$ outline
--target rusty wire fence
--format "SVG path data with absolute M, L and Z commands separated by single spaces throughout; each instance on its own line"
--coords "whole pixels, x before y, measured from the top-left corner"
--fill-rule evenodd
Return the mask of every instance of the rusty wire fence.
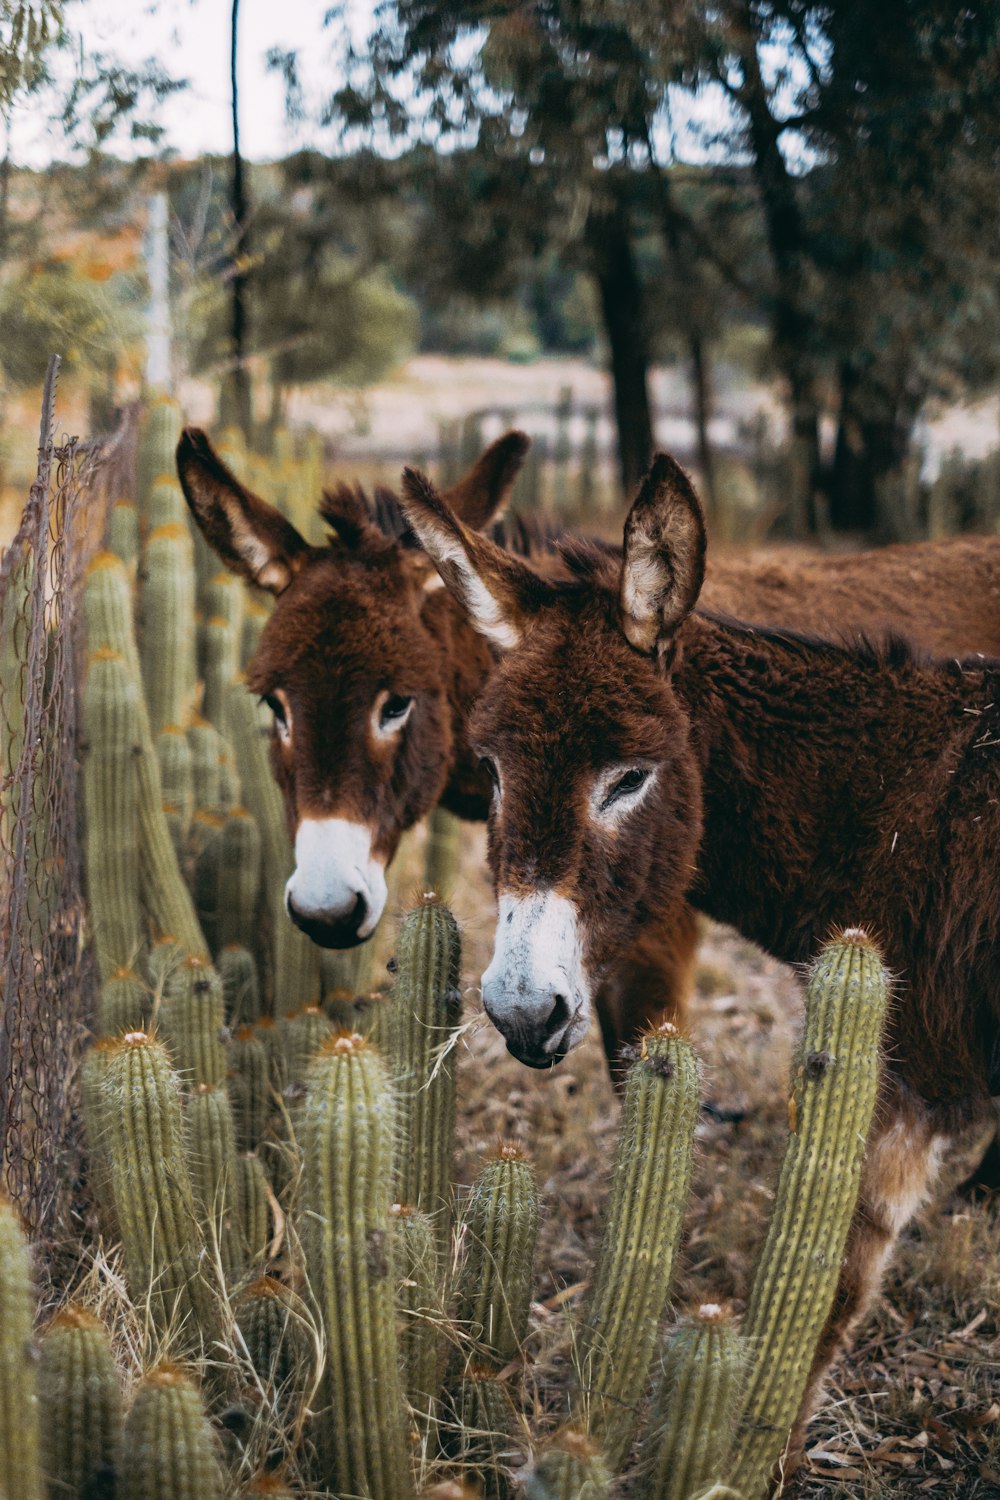
M 51 1248 L 67 1230 L 79 1152 L 72 1082 L 93 1008 L 93 980 L 85 944 L 85 915 L 81 889 L 80 816 L 77 759 L 78 608 L 83 571 L 101 538 L 108 499 L 126 489 L 134 467 L 135 423 L 127 421 L 110 439 L 88 443 L 53 439 L 57 364 L 51 364 L 43 399 L 38 468 L 17 533 L 0 561 L 0 1186 L 18 1205 L 34 1237 Z

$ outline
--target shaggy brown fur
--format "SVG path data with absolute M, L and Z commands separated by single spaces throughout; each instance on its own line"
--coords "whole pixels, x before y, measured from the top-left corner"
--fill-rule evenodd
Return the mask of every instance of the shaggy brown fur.
M 395 497 L 382 490 L 371 505 L 360 491 L 339 485 L 321 508 L 335 534 L 326 547 L 311 547 L 279 512 L 246 490 L 216 455 L 204 434 L 189 428 L 178 447 L 178 471 L 193 514 L 214 549 L 232 569 L 278 596 L 248 677 L 253 690 L 274 701 L 282 693 L 290 705 L 296 728 L 291 745 L 272 740 L 275 771 L 284 793 L 291 830 L 302 815 L 344 815 L 371 825 L 376 852 L 390 860 L 403 832 L 439 802 L 463 818 L 483 820 L 489 808 L 490 786 L 466 737 L 471 707 L 493 668 L 493 655 L 450 594 L 439 587 L 424 554 L 415 549 Z M 807 629 L 876 627 L 889 618 L 939 651 L 1000 650 L 1000 537 L 978 543 L 960 539 L 847 557 L 815 557 L 755 564 L 727 559 L 712 567 L 702 596 L 712 607 Z M 656 1013 L 682 1009 L 695 950 L 696 926 L 691 909 L 676 906 L 666 916 L 651 911 L 647 928 L 599 995 L 598 1007 L 610 1059 Z M 505 501 L 528 442 L 514 432 L 497 441 L 446 498 L 469 526 L 489 526 Z M 413 715 L 397 745 L 373 745 L 367 724 L 376 694 L 387 690 L 419 696 Z M 573 569 L 548 555 L 548 539 L 520 528 L 500 538 L 564 574 Z M 612 555 L 609 549 L 583 548 L 583 561 Z
M 469 728 L 474 743 L 496 767 L 501 790 L 491 818 L 490 859 L 499 895 L 555 891 L 575 907 L 586 973 L 594 980 L 610 973 L 653 915 L 686 900 L 788 962 L 810 959 L 834 927 L 863 925 L 877 934 L 899 985 L 887 1032 L 881 1094 L 836 1306 L 816 1361 L 814 1387 L 875 1286 L 894 1239 L 923 1196 L 945 1140 L 970 1121 L 991 1116 L 990 1096 L 1000 1090 L 1000 662 L 982 658 L 929 665 L 900 643 L 849 646 L 691 611 L 704 568 L 704 529 L 697 498 L 679 465 L 661 456 L 629 514 L 623 561 L 575 548 L 572 580 L 542 582 L 523 564 L 459 526 L 420 476 L 407 476 L 407 513 L 446 580 L 485 632 L 518 640 L 485 687 Z M 604 787 L 609 770 L 623 788 L 617 822 L 594 812 L 594 786 Z M 511 1007 L 518 1048 L 526 1046 L 524 1017 Z M 548 1036 L 540 1014 L 532 1043 L 540 1050 Z

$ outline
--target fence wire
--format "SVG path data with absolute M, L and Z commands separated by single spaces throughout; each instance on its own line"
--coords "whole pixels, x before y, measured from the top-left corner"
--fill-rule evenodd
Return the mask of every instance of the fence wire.
M 68 1226 L 78 1150 L 71 1084 L 93 1009 L 93 980 L 84 943 L 84 908 L 81 889 L 80 812 L 77 767 L 77 615 L 83 571 L 100 540 L 106 503 L 134 458 L 134 421 L 105 442 L 53 441 L 57 360 L 50 365 L 43 401 L 38 468 L 16 535 L 0 562 L 0 1184 L 19 1207 L 34 1237 L 51 1246 Z

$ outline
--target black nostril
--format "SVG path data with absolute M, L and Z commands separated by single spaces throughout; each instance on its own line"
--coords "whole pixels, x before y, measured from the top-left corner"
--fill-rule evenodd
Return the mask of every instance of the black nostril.
M 335 949 L 350 948 L 362 941 L 358 934 L 368 914 L 368 904 L 363 894 L 358 894 L 350 911 L 343 915 L 331 915 L 305 914 L 298 909 L 290 895 L 286 895 L 286 907 L 290 917 L 297 927 L 319 946 Z
M 567 998 L 558 993 L 554 998 L 553 1008 L 545 1024 L 545 1034 L 546 1040 L 565 1028 L 570 1018 L 570 1007 Z

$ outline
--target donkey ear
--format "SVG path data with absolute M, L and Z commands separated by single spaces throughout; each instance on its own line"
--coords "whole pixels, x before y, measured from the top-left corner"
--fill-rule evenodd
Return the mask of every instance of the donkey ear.
M 688 477 L 672 457 L 660 453 L 646 477 L 626 521 L 619 603 L 622 627 L 629 642 L 639 651 L 660 655 L 667 650 L 676 631 L 693 608 L 701 589 L 705 568 L 706 536 L 703 511 Z
M 441 498 L 465 526 L 481 531 L 502 512 L 509 500 L 512 488 L 530 446 L 530 440 L 524 432 L 511 430 L 492 443 L 468 472 L 451 487 L 442 492 Z
M 529 618 L 537 611 L 544 597 L 545 584 L 529 567 L 477 532 L 466 529 L 423 474 L 407 467 L 403 472 L 401 503 L 405 516 L 447 586 L 467 612 L 475 628 L 498 648 L 509 649 L 518 646 Z
M 194 517 L 210 546 L 232 570 L 253 584 L 277 596 L 285 590 L 310 553 L 310 547 L 297 530 L 277 510 L 244 487 L 215 452 L 204 431 L 190 426 L 183 431 L 177 447 L 177 467 L 181 486 Z

